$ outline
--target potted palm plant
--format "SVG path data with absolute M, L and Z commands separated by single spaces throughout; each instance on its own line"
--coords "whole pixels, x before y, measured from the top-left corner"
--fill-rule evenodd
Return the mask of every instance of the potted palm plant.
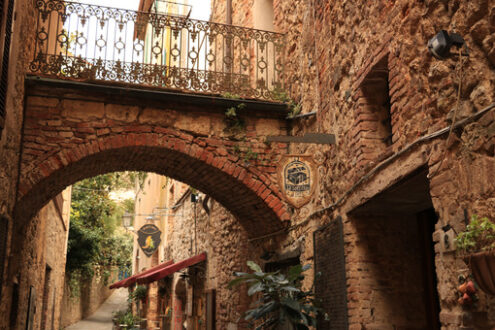
M 458 251 L 467 263 L 471 271 L 476 282 L 481 290 L 491 295 L 495 295 L 495 223 L 486 217 L 480 218 L 475 215 L 473 215 L 469 224 L 467 225 L 465 230 L 458 235 L 456 241 Z
M 240 284 L 247 283 L 249 288 L 247 293 L 251 296 L 255 295 L 259 298 L 244 315 L 245 320 L 249 322 L 257 330 L 308 330 L 312 327 L 316 327 L 316 317 L 321 311 L 315 305 L 314 295 L 313 290 L 305 291 L 301 288 L 301 284 L 304 277 L 302 273 L 310 268 L 309 264 L 305 266 L 298 265 L 290 268 L 287 275 L 280 273 L 279 271 L 266 273 L 262 271 L 261 267 L 252 261 L 248 261 L 247 265 L 253 272 L 247 273 L 235 272 L 234 274 L 237 278 L 233 279 L 229 284 L 231 288 Z

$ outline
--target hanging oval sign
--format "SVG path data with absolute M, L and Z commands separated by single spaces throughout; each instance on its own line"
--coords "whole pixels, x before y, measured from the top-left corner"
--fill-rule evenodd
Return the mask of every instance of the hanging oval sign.
M 278 169 L 279 183 L 282 191 L 287 199 L 294 207 L 299 208 L 309 202 L 314 192 L 316 185 L 316 170 L 310 155 L 285 155 L 281 161 Z
M 139 245 L 146 256 L 150 257 L 158 248 L 158 247 L 161 242 L 161 232 L 157 226 L 153 224 L 145 224 L 137 232 L 138 236 L 137 240 Z

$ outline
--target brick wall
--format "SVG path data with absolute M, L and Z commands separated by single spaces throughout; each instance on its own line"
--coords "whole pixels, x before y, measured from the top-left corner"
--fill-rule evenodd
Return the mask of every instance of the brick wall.
M 247 242 L 247 233 L 232 214 L 216 201 L 212 200 L 209 202 L 210 214 L 207 214 L 201 203 L 196 204 L 197 219 L 196 240 L 198 252 L 207 251 L 206 271 L 201 291 L 194 293 L 206 299 L 206 290 L 216 290 L 216 328 L 225 329 L 230 324 L 237 324 L 241 315 L 248 308 L 249 301 L 245 295 L 240 294 L 238 290 L 232 290 L 227 287 L 234 271 L 246 270 L 246 261 L 256 259 L 261 253 Z M 174 218 L 174 230 L 170 241 L 171 253 L 175 261 L 195 253 L 194 232 L 194 206 L 188 197 L 182 206 L 176 210 L 176 214 L 183 214 L 183 216 Z M 190 252 L 191 240 L 193 240 L 193 253 Z M 201 199 L 205 199 L 205 195 L 201 194 Z
M 361 326 L 371 329 L 389 329 L 409 327 L 426 328 L 426 322 L 425 317 L 426 313 L 423 301 L 423 273 L 418 225 L 415 217 L 400 217 L 384 218 L 360 217 L 350 222 L 355 231 L 346 233 L 348 238 L 346 244 L 348 267 L 348 274 L 347 278 L 349 286 L 348 294 L 349 322 L 352 329 L 361 329 Z
M 121 105 L 117 99 L 114 104 L 105 98 L 98 101 L 62 100 L 66 94 L 57 89 L 58 96 L 52 95 L 28 97 L 24 130 L 24 144 L 21 169 L 22 177 L 19 183 L 19 206 L 17 216 L 21 219 L 28 219 L 36 209 L 66 186 L 85 178 L 109 171 L 128 170 L 141 170 L 169 175 L 205 191 L 228 207 L 253 233 L 273 231 L 282 228 L 282 221 L 290 217 L 285 204 L 280 201 L 281 194 L 276 183 L 276 168 L 281 153 L 285 152 L 287 146 L 283 143 L 264 144 L 265 137 L 272 134 L 277 135 L 283 133 L 285 122 L 281 119 L 246 116 L 246 129 L 242 139 L 233 139 L 225 130 L 225 109 L 217 107 L 214 113 L 207 113 L 201 106 L 192 112 L 182 111 L 167 103 L 146 107 Z M 52 93 L 52 90 L 41 87 L 36 93 Z M 260 219 L 272 219 L 262 224 Z M 239 198 L 232 198 L 233 191 Z M 134 102 L 146 102 L 143 98 Z M 257 156 L 249 159 L 248 154 Z

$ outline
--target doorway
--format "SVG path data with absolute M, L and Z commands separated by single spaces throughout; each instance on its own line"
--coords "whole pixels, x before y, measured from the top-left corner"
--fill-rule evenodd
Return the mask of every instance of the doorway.
M 440 322 L 439 317 L 440 309 L 438 291 L 436 290 L 437 286 L 437 280 L 435 268 L 435 256 L 434 243 L 432 238 L 438 218 L 433 208 L 417 213 L 418 226 L 420 243 L 420 249 L 422 256 L 423 263 L 422 267 L 423 269 L 424 297 L 428 329 L 437 330 L 435 329 L 440 329 Z
M 359 308 L 362 314 L 360 321 L 363 325 L 376 328 L 413 329 L 424 329 L 433 330 L 440 329 L 439 314 L 440 310 L 437 289 L 434 244 L 432 239 L 437 219 L 429 193 L 429 184 L 426 170 L 422 169 L 377 195 L 348 214 L 352 228 L 355 232 L 352 255 L 348 260 L 348 274 L 359 274 L 357 280 L 353 279 L 349 290 L 358 292 Z

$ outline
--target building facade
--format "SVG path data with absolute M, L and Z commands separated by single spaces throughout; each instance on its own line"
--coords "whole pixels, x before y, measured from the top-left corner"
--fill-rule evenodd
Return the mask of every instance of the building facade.
M 276 31 L 286 33 L 286 85 L 292 99 L 302 106 L 302 114 L 291 121 L 290 134 L 296 136 L 314 132 L 335 134 L 337 144 L 329 146 L 291 143 L 288 154 L 312 154 L 319 175 L 318 186 L 311 202 L 293 211 L 289 237 L 278 236 L 280 246 L 299 239 L 303 242 L 302 263 L 315 263 L 316 270 L 329 273 L 316 282 L 317 293 L 330 313 L 330 323 L 322 322 L 322 328 L 379 329 L 416 328 L 441 329 L 492 329 L 494 322 L 494 298 L 480 291 L 478 303 L 468 306 L 458 303 L 459 276 L 469 276 L 467 264 L 456 254 L 453 239 L 463 229 L 474 214 L 494 219 L 493 202 L 495 187 L 491 178 L 494 167 L 493 106 L 495 95 L 494 1 L 371 1 L 359 2 L 341 1 L 213 0 L 213 20 L 261 28 L 259 8 L 273 8 L 273 25 Z M 458 49 L 452 48 L 454 54 L 445 60 L 438 60 L 428 52 L 427 44 L 441 29 L 461 34 L 469 49 L 469 56 L 459 56 Z
M 234 192 L 221 191 L 224 204 L 244 217 L 266 204 L 271 217 L 286 223 L 285 231 L 275 227 L 256 236 L 220 206 L 213 205 L 208 216 L 205 209 L 196 205 L 197 228 L 209 224 L 205 241 L 191 248 L 191 217 L 182 224 L 174 219 L 170 240 L 163 238 L 172 251 L 158 253 L 157 263 L 196 256 L 193 252 L 206 252 L 204 291 L 216 290 L 216 328 L 235 329 L 248 301 L 224 288 L 233 270 L 241 270 L 247 259 L 268 258 L 268 263 L 299 258 L 300 262 L 314 264 L 315 273 L 321 272 L 326 276 L 316 277 L 316 291 L 330 315 L 330 323 L 322 321 L 321 328 L 380 329 L 416 328 L 469 329 L 492 329 L 495 323 L 494 298 L 478 291 L 479 302 L 470 306 L 458 303 L 459 276 L 469 276 L 468 266 L 455 252 L 453 240 L 475 214 L 493 219 L 494 171 L 495 27 L 494 0 L 456 1 L 311 1 L 252 0 L 212 1 L 212 21 L 285 32 L 284 83 L 289 95 L 303 110 L 278 129 L 296 137 L 309 133 L 335 134 L 335 145 L 292 143 L 281 148 L 285 154 L 310 155 L 318 173 L 317 188 L 307 204 L 294 206 L 272 187 L 278 185 L 274 164 L 281 154 L 268 158 L 269 166 L 242 164 L 233 146 L 240 141 L 215 140 L 206 130 L 224 131 L 222 120 L 205 126 L 207 115 L 186 129 L 173 125 L 185 116 L 168 117 L 153 108 L 140 117 L 140 103 L 111 106 L 104 102 L 79 102 L 79 107 L 88 107 L 84 117 L 63 95 L 51 97 L 26 96 L 26 78 L 35 47 L 37 13 L 31 1 L 11 0 L 2 2 L 1 38 L 2 72 L 0 163 L 0 216 L 7 233 L 3 236 L 1 315 L 15 315 L 20 328 L 26 327 L 31 286 L 39 299 L 47 267 L 41 260 L 44 248 L 34 246 L 43 219 L 19 219 L 19 197 L 33 187 L 51 199 L 61 191 L 53 192 L 43 182 L 66 182 L 112 170 L 161 170 L 153 161 L 165 154 L 170 155 L 167 171 L 184 180 L 208 189 L 214 186 L 206 177 L 193 174 L 187 164 L 202 164 L 201 171 L 211 169 L 223 186 L 236 188 Z M 426 43 L 442 29 L 462 35 L 469 49 L 469 57 L 456 53 L 442 61 L 429 54 Z M 176 275 L 170 287 L 186 299 L 185 315 L 177 323 L 201 319 L 201 313 L 194 311 L 194 293 L 185 273 L 182 285 Z M 263 151 L 258 131 L 249 130 L 245 140 Z M 72 79 L 100 88 L 92 78 L 82 75 Z M 132 152 L 139 156 L 158 149 L 149 160 L 135 161 Z M 53 168 L 37 166 L 53 156 Z M 237 77 L 243 81 L 256 74 L 255 70 Z M 37 117 L 23 117 L 28 108 L 38 113 Z M 9 329 L 9 319 L 0 319 L 0 328 Z M 275 119 L 264 135 L 274 135 Z M 246 196 L 249 208 L 235 202 Z M 64 110 L 69 116 L 49 121 Z M 159 316 L 163 308 L 147 306 Z M 237 166 L 222 166 L 234 158 Z M 69 76 L 59 80 L 69 85 Z M 127 94 L 126 84 L 119 97 Z M 175 249 L 172 241 L 182 242 Z M 199 117 L 189 114 L 189 121 Z
M 244 230 L 227 210 L 208 196 L 178 181 L 157 174 L 149 173 L 136 197 L 136 207 L 132 231 L 137 232 L 145 225 L 154 224 L 161 230 L 161 241 L 154 252 L 148 256 L 141 247 L 136 234 L 134 249 L 134 269 L 133 276 L 137 278 L 136 285 L 146 285 L 148 292 L 146 302 L 140 306 L 141 317 L 146 318 L 148 328 L 157 327 L 164 329 L 225 329 L 235 327 L 249 301 L 245 293 L 229 289 L 228 284 L 234 271 L 241 269 L 246 270 L 246 261 L 252 256 L 256 256 Z M 174 271 L 154 276 L 146 275 L 150 269 L 160 269 L 169 266 Z
M 40 210 L 36 217 L 37 221 L 32 223 L 33 225 L 25 229 L 25 243 L 20 245 L 14 244 L 13 247 L 17 250 L 12 253 L 11 258 L 20 256 L 20 260 L 11 260 L 11 266 L 10 270 L 13 274 L 11 309 L 5 320 L 8 324 L 7 329 L 25 328 L 30 329 L 54 329 L 59 328 L 62 310 L 62 301 L 64 293 L 65 268 L 70 211 L 71 191 L 70 187 Z

